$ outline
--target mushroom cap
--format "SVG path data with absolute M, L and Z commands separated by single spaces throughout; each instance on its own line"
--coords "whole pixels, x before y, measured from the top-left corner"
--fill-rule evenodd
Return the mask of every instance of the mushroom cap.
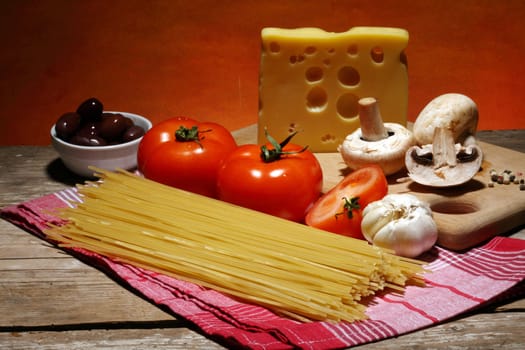
M 375 164 L 379 165 L 387 176 L 393 174 L 402 169 L 405 165 L 405 154 L 408 149 L 416 143 L 411 131 L 400 124 L 396 123 L 383 123 L 390 136 L 384 139 L 376 141 L 369 141 L 363 140 L 360 128 L 346 137 L 342 144 L 337 148 L 341 154 L 344 161 L 349 168 L 355 170 L 371 164 Z
M 431 144 L 433 140 L 434 129 L 438 127 L 451 130 L 453 135 L 454 141 L 462 143 L 467 136 L 475 134 L 478 122 L 478 108 L 474 101 L 467 96 L 457 93 L 448 93 L 436 97 L 425 106 L 416 119 L 413 126 L 413 131 L 417 144 L 422 145 Z
M 433 187 L 449 187 L 459 185 L 465 183 L 474 177 L 480 169 L 483 158 L 481 148 L 474 144 L 468 146 L 464 148 L 467 153 L 477 152 L 477 158 L 469 162 L 459 162 L 454 166 L 448 166 L 436 169 L 434 166 L 421 164 L 412 158 L 412 153 L 414 150 L 418 154 L 432 153 L 432 143 L 421 147 L 417 146 L 413 146 L 408 149 L 405 156 L 405 161 L 409 177 L 414 181 L 420 184 Z M 455 144 L 456 155 L 461 148 L 461 144 Z

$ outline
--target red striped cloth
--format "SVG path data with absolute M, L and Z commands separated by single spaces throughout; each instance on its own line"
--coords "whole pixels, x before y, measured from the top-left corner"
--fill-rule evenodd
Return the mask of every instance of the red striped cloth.
M 336 349 L 388 338 L 433 325 L 510 294 L 521 295 L 525 293 L 524 283 L 519 283 L 525 278 L 525 240 L 497 237 L 483 246 L 461 253 L 452 252 L 436 247 L 421 258 L 429 263 L 426 267 L 432 271 L 425 276 L 427 287 L 408 286 L 403 295 L 389 293 L 376 296 L 367 310 L 368 319 L 361 322 L 335 324 L 323 322 L 301 323 L 277 316 L 264 308 L 238 302 L 218 292 L 126 264 L 119 263 L 108 258 L 83 250 L 71 251 L 73 255 L 101 269 L 114 278 L 125 283 L 156 304 L 168 307 L 173 313 L 194 323 L 206 334 L 228 346 L 258 349 Z M 51 209 L 68 205 L 67 200 L 79 200 L 74 189 L 69 189 L 3 209 L 1 213 L 3 218 L 42 238 L 42 230 L 50 222 L 57 222 L 56 218 L 48 214 Z

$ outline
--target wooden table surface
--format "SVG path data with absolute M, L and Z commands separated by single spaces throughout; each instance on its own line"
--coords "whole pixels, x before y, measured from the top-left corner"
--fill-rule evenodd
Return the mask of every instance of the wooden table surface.
M 70 350 L 91 348 L 104 349 L 223 349 L 221 345 L 205 337 L 188 323 L 156 307 L 115 282 L 97 270 L 69 256 L 4 220 L 0 220 L 0 349 L 66 349 Z M 450 321 L 433 327 L 379 342 L 355 347 L 361 349 L 385 349 L 405 347 L 431 349 L 453 348 L 458 349 L 521 349 L 525 340 L 523 332 L 525 301 L 522 295 L 501 303 L 487 306 L 460 316 Z M 54 150 L 48 146 L 2 146 L 0 150 L 0 208 L 63 189 L 79 180 L 64 169 Z M 483 141 L 525 152 L 525 130 L 481 131 L 478 136 Z M 520 227 L 507 234 L 525 239 L 525 227 Z

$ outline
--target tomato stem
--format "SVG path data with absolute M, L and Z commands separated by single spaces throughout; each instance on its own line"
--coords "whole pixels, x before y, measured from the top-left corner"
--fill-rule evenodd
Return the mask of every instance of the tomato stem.
M 344 200 L 343 211 L 335 214 L 336 219 L 341 215 L 346 214 L 349 219 L 353 219 L 353 210 L 358 210 L 361 208 L 359 202 L 358 203 L 359 197 L 353 197 L 349 200 L 346 196 L 342 198 L 343 202 Z
M 184 126 L 180 126 L 175 132 L 175 137 L 177 141 L 182 142 L 192 142 L 190 141 L 196 142 L 202 149 L 202 145 L 200 141 L 201 140 L 199 137 L 201 133 L 212 131 L 209 129 L 210 130 L 199 131 L 197 126 L 192 126 L 191 129 Z
M 273 137 L 269 135 L 267 129 L 265 129 L 265 135 L 267 139 L 273 147 L 273 149 L 269 149 L 266 145 L 261 146 L 261 152 L 260 156 L 263 162 L 267 163 L 275 161 L 280 159 L 282 155 L 296 154 L 304 152 L 309 146 L 306 146 L 300 150 L 296 151 L 283 151 L 283 149 L 297 133 L 297 131 L 289 134 L 287 138 L 280 143 L 277 142 Z

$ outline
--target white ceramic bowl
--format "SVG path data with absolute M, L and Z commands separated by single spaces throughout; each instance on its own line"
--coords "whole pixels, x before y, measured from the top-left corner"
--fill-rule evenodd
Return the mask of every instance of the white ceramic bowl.
M 70 170 L 76 174 L 85 177 L 93 177 L 93 171 L 87 167 L 91 166 L 95 166 L 102 169 L 110 170 L 114 170 L 118 168 L 129 170 L 136 168 L 137 164 L 137 150 L 142 137 L 126 143 L 114 145 L 102 146 L 83 146 L 71 144 L 60 139 L 56 136 L 55 125 L 50 130 L 52 145 L 59 154 L 65 166 Z M 152 127 L 152 123 L 145 117 L 135 114 L 124 112 L 107 111 L 110 113 L 119 113 L 133 120 L 134 124 L 142 127 L 146 132 Z

